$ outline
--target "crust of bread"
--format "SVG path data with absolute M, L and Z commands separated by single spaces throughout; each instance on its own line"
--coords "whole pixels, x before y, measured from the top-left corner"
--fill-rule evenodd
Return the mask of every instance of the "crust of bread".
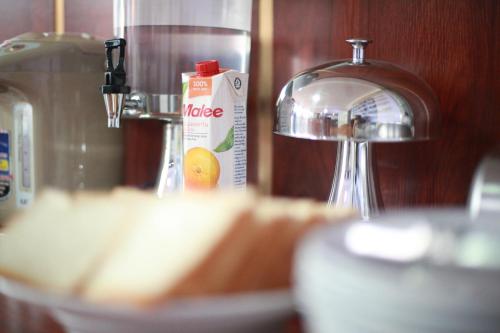
M 217 245 L 206 255 L 204 260 L 190 273 L 170 290 L 166 291 L 161 300 L 174 297 L 198 296 L 218 294 L 224 293 L 232 276 L 236 273 L 241 263 L 241 259 L 251 248 L 257 237 L 259 231 L 258 227 L 253 222 L 251 212 L 243 212 L 236 220 L 229 231 Z
M 191 296 L 191 297 L 272 289 L 289 288 L 291 284 L 291 270 L 295 246 L 299 239 L 312 228 L 328 221 L 340 222 L 354 216 L 350 210 L 340 210 L 333 215 L 330 209 L 323 210 L 324 205 L 315 203 L 308 200 L 293 200 L 279 199 L 275 207 L 271 207 L 272 213 L 263 216 L 253 211 L 242 214 L 235 222 L 231 229 L 197 267 L 174 287 L 156 301 L 160 303 L 170 298 Z M 304 213 L 304 207 L 298 207 L 301 211 L 297 219 L 293 218 L 293 205 L 300 202 L 310 210 Z M 288 207 L 288 211 L 280 210 Z

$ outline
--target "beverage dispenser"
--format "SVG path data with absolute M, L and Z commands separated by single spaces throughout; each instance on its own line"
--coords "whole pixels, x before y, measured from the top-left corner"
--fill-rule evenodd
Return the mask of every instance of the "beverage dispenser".
M 80 35 L 44 33 L 27 33 L 4 42 L 0 47 L 0 222 L 16 209 L 28 206 L 35 198 L 36 194 L 46 187 L 54 187 L 66 190 L 89 189 L 107 189 L 122 183 L 122 170 L 123 156 L 122 135 L 120 131 L 110 132 L 104 123 L 105 118 L 102 112 L 102 100 L 96 88 L 101 80 L 104 61 L 101 42 L 85 34 Z
M 177 190 L 182 187 L 182 94 L 181 73 L 193 71 L 197 62 L 212 59 L 218 60 L 221 66 L 248 73 L 249 67 L 251 18 L 252 0 L 231 1 L 215 0 L 198 1 L 194 0 L 114 0 L 114 23 L 115 35 L 121 39 L 109 40 L 106 45 L 108 58 L 108 64 L 106 72 L 106 82 L 102 89 L 106 105 L 109 127 L 119 127 L 121 115 L 127 118 L 160 120 L 164 125 L 163 155 L 157 182 L 157 192 L 160 197 L 163 193 Z

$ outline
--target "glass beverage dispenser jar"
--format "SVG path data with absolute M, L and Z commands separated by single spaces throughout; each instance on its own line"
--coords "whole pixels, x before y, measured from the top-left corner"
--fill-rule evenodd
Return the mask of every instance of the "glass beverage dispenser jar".
M 221 0 L 114 0 L 114 23 L 115 35 L 126 40 L 125 57 L 125 70 L 130 88 L 130 94 L 114 93 L 104 92 L 110 127 L 118 127 L 121 110 L 126 118 L 155 119 L 165 123 L 162 165 L 157 183 L 157 194 L 178 190 L 182 185 L 182 121 L 181 106 L 182 94 L 181 73 L 194 70 L 196 62 L 211 59 L 217 59 L 221 66 L 244 72 L 249 71 L 250 35 L 252 0 L 225 1 Z

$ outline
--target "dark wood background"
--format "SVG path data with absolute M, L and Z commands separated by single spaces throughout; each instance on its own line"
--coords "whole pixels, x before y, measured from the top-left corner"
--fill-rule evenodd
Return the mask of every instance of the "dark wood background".
M 420 143 L 376 144 L 376 149 L 382 196 L 386 206 L 440 205 L 463 204 L 466 199 L 473 171 L 482 156 L 494 146 L 500 144 L 500 74 L 498 58 L 500 54 L 500 1 L 493 0 L 274 0 L 274 96 L 294 73 L 334 58 L 344 58 L 350 56 L 350 48 L 342 41 L 348 37 L 365 36 L 375 40 L 367 51 L 369 57 L 393 62 L 423 77 L 435 91 L 440 101 L 443 123 L 442 138 L 437 141 Z M 333 174 L 336 144 L 328 142 L 314 142 L 274 136 L 272 142 L 274 152 L 272 192 L 278 195 L 312 197 L 323 200 L 327 198 Z M 159 164 L 161 141 L 161 125 L 156 122 L 128 121 L 125 128 L 127 149 L 125 164 L 127 184 L 140 185 L 154 182 Z M 0 41 L 27 31 L 50 31 L 54 29 L 54 9 L 52 0 L 0 0 Z M 105 38 L 111 35 L 112 0 L 66 0 L 66 31 L 86 32 Z M 257 12 L 258 1 L 254 0 L 255 5 L 253 22 L 249 111 L 249 180 L 256 182 L 257 130 L 257 117 L 268 110 L 257 110 L 256 89 L 258 67 Z M 20 323 L 12 318 L 22 313 L 8 306 L 5 299 L 0 299 L 0 331 L 22 331 L 11 327 Z M 33 322 L 26 320 L 24 324 L 28 331 L 57 332 L 62 331 L 53 322 L 40 325 L 41 316 Z
M 379 144 L 375 145 L 382 196 L 386 206 L 403 206 L 465 204 L 473 172 L 481 157 L 496 144 L 500 144 L 500 72 L 497 58 L 500 54 L 500 0 L 437 0 L 415 1 L 393 0 L 315 0 L 311 1 L 289 0 L 274 0 L 274 96 L 278 94 L 281 88 L 294 73 L 332 59 L 350 57 L 351 49 L 344 41 L 348 37 L 369 37 L 374 41 L 367 50 L 367 57 L 393 62 L 420 76 L 429 83 L 439 98 L 443 123 L 441 140 L 431 142 Z M 313 197 L 323 200 L 327 199 L 333 175 L 336 150 L 336 143 L 307 141 L 273 136 L 273 193 L 288 196 Z
M 7 0 L 0 0 L 0 41 L 19 35 L 26 32 L 37 32 L 54 31 L 54 9 L 53 0 L 17 0 L 13 1 Z

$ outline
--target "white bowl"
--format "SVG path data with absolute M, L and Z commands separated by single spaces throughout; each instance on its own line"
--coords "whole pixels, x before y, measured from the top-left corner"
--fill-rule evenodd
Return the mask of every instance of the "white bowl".
M 69 333 L 178 333 L 200 333 L 247 333 L 264 332 L 275 333 L 283 330 L 287 321 L 295 313 L 291 294 L 288 290 L 246 293 L 200 298 L 173 299 L 164 305 L 149 309 L 143 309 L 127 306 L 90 304 L 74 297 L 62 296 L 45 293 L 5 278 L 0 277 L 0 293 L 6 296 L 10 303 L 24 303 L 38 310 L 41 309 L 52 314 Z
M 294 268 L 294 289 L 298 310 L 303 316 L 307 332 L 322 333 L 340 332 L 345 333 L 382 333 L 496 333 L 500 331 L 500 219 L 470 221 L 468 212 L 463 209 L 433 208 L 387 212 L 369 221 L 354 221 L 349 224 L 325 226 L 306 236 L 298 248 Z

